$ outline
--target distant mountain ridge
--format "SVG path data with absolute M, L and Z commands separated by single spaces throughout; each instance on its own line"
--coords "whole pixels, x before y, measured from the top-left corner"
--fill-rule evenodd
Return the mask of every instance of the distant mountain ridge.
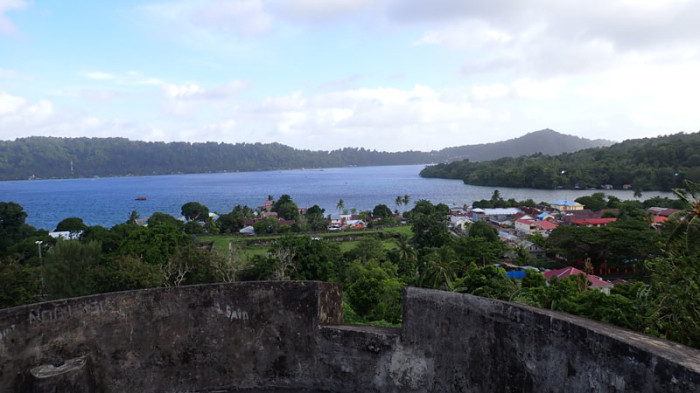
M 683 187 L 686 180 L 696 182 L 700 181 L 700 132 L 687 134 L 682 133 L 652 138 L 632 139 L 606 147 L 593 148 L 557 155 L 532 154 L 528 156 L 506 157 L 495 160 L 476 162 L 469 160 L 454 161 L 426 167 L 420 173 L 421 177 L 432 178 L 461 179 L 465 184 L 494 187 L 505 187 L 547 189 L 563 188 L 568 189 L 600 188 L 605 189 L 630 189 L 638 192 L 651 190 L 666 191 Z
M 613 144 L 608 141 L 590 140 L 560 133 L 547 129 L 530 133 L 521 137 L 501 142 L 453 147 L 431 152 L 410 151 L 398 152 L 382 152 L 360 148 L 346 148 L 329 151 L 300 150 L 277 143 L 243 143 L 231 144 L 211 142 L 201 143 L 175 142 L 170 143 L 133 141 L 123 138 L 77 138 L 35 137 L 19 138 L 13 141 L 0 141 L 0 180 L 11 180 L 35 178 L 66 178 L 172 174 L 243 171 L 354 166 L 402 165 L 423 164 L 460 160 L 481 161 L 540 153 L 550 155 Z
M 589 148 L 611 146 L 614 142 L 600 139 L 591 140 L 570 135 L 565 135 L 550 129 L 544 129 L 539 131 L 531 132 L 520 137 L 500 142 L 446 148 L 439 151 L 445 157 L 439 161 L 451 161 L 467 159 L 473 162 L 493 160 L 504 157 L 515 157 L 540 153 L 547 155 L 555 155 L 573 152 Z

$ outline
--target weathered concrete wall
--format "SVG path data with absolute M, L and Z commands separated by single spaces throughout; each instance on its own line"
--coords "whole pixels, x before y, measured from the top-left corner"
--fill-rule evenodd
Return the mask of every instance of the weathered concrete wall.
M 700 351 L 571 315 L 467 295 L 410 288 L 405 293 L 404 325 L 402 334 L 403 344 L 433 360 L 433 378 L 428 390 L 439 392 L 657 392 L 700 392 Z
M 197 286 L 127 292 L 72 299 L 0 311 L 0 392 L 19 390 L 24 381 L 28 381 L 27 370 L 37 366 L 85 356 L 90 358 L 98 392 L 180 392 L 232 387 L 281 386 L 300 386 L 313 382 L 316 339 L 320 323 L 339 323 L 342 319 L 341 292 L 337 285 L 315 282 L 257 282 L 240 284 Z
M 402 329 L 343 326 L 341 293 L 339 285 L 315 282 L 257 282 L 158 289 L 101 295 L 0 310 L 0 392 L 82 391 L 87 392 L 210 392 L 214 391 L 269 392 L 273 391 L 388 392 L 700 392 L 700 351 L 568 315 L 465 295 L 412 288 L 404 292 L 404 325 Z

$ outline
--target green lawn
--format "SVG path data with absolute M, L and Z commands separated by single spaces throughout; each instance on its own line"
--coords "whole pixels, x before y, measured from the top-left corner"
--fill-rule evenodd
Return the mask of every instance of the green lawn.
M 379 230 L 354 231 L 340 232 L 325 232 L 314 235 L 325 239 L 337 237 L 360 236 L 366 236 L 374 234 L 382 234 L 387 238 L 383 241 L 385 249 L 388 250 L 395 248 L 395 243 L 392 239 L 391 235 L 400 234 L 410 237 L 412 234 L 410 225 L 403 225 L 405 226 L 392 227 Z M 279 239 L 283 235 L 240 236 L 242 235 L 210 235 L 198 237 L 200 241 L 205 242 L 214 241 L 215 245 L 215 250 L 228 250 L 228 242 L 232 240 L 238 242 L 243 241 L 247 242 Z M 249 246 L 245 248 L 249 257 L 256 255 L 267 255 L 268 246 Z M 342 252 L 346 252 L 354 248 L 358 243 L 358 241 L 343 241 L 338 243 Z

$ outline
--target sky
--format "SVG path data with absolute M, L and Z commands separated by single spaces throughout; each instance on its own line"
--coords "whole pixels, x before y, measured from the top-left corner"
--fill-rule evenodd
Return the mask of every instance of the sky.
M 32 136 L 85 137 L 125 137 L 133 140 L 244 143 L 280 143 L 301 149 L 322 150 L 356 147 L 386 151 L 427 150 L 511 139 L 544 128 L 591 139 L 624 140 L 700 130 L 700 0 L 621 0 L 589 1 L 551 0 L 487 1 L 439 0 L 165 0 L 158 1 L 0 0 L 0 141 Z

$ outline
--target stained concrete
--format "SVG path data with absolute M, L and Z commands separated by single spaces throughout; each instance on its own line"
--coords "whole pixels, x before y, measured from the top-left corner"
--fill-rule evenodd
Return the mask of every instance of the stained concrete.
M 310 392 L 700 392 L 700 351 L 569 315 L 467 295 L 413 288 L 404 291 L 404 321 L 402 329 L 342 325 L 341 288 L 335 284 L 315 282 L 256 282 L 155 289 L 98 295 L 0 310 L 0 392 L 47 392 L 54 377 L 54 387 L 69 386 L 83 392 Z

